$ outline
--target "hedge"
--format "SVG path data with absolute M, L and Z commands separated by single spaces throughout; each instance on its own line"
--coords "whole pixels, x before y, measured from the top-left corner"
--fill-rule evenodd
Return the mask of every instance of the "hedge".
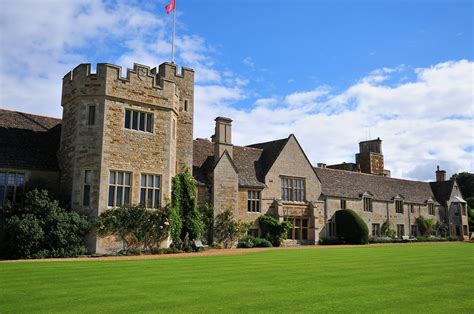
M 338 237 L 346 243 L 351 244 L 368 244 L 368 228 L 366 224 L 363 220 L 357 213 L 352 210 L 348 209 L 344 209 L 342 210 L 336 211 L 335 215 L 336 221 L 336 232 Z

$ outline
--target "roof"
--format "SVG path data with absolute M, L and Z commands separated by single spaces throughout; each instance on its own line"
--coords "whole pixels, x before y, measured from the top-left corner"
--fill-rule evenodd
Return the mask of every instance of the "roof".
M 61 119 L 0 109 L 0 148 L 0 167 L 5 168 L 14 168 L 59 171 L 57 156 L 57 152 L 59 148 L 61 129 Z
M 360 198 L 363 193 L 370 192 L 376 200 L 387 201 L 392 201 L 398 195 L 404 198 L 404 202 L 421 204 L 434 197 L 429 183 L 425 182 L 406 180 L 373 175 L 355 172 L 324 168 L 314 168 L 316 173 L 321 181 L 322 190 L 322 194 L 329 196 L 352 198 Z
M 250 145 L 251 146 L 233 146 L 233 161 L 239 173 L 239 185 L 251 187 L 265 187 L 265 176 L 277 158 L 286 143 L 289 139 L 283 139 L 275 141 Z M 214 143 L 206 139 L 195 139 L 193 145 L 193 175 L 199 183 L 209 185 L 209 176 L 212 172 L 215 164 L 214 155 Z
M 451 198 L 450 203 L 466 203 L 466 202 L 463 198 L 458 196 L 453 196 L 455 197 Z
M 446 180 L 448 181 L 444 181 L 430 182 L 430 185 L 434 194 L 435 199 L 442 205 L 445 206 L 451 195 L 454 184 L 454 180 Z

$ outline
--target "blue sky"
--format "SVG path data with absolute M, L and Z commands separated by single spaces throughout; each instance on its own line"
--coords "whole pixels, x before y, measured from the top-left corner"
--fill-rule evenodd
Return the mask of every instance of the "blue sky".
M 336 163 L 353 161 L 360 140 L 380 136 L 383 140 L 386 165 L 396 177 L 432 180 L 437 163 L 450 174 L 461 171 L 474 171 L 473 130 L 473 78 L 474 74 L 473 1 L 363 1 L 177 0 L 178 11 L 176 64 L 194 68 L 196 72 L 194 137 L 209 137 L 213 130 L 213 118 L 219 114 L 234 118 L 234 143 L 242 145 L 284 137 L 291 133 L 296 135 L 312 162 Z M 168 1 L 48 0 L 6 0 L 0 2 L 0 107 L 41 114 L 61 117 L 60 97 L 62 76 L 79 63 L 109 62 L 131 68 L 134 62 L 155 66 L 170 58 L 171 16 L 166 15 L 164 8 Z

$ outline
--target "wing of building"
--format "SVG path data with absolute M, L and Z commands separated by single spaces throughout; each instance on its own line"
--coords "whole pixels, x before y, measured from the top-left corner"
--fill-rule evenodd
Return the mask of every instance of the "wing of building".
M 7 203 L 22 204 L 25 188 L 37 186 L 47 188 L 58 198 L 65 199 L 72 209 L 88 213 L 93 218 L 109 208 L 135 204 L 141 204 L 149 208 L 162 208 L 170 199 L 172 177 L 185 168 L 192 169 L 198 188 L 199 204 L 210 203 L 217 213 L 230 209 L 238 219 L 253 223 L 251 234 L 259 235 L 258 217 L 266 213 L 292 222 L 293 227 L 288 234 L 287 244 L 316 244 L 320 238 L 335 236 L 334 212 L 342 208 L 351 208 L 362 216 L 374 236 L 379 236 L 381 224 L 389 220 L 400 235 L 417 234 L 415 219 L 420 216 L 432 217 L 434 221 L 447 222 L 452 236 L 467 237 L 467 216 L 466 205 L 455 181 L 445 180 L 445 172 L 437 169 L 435 182 L 422 182 L 391 178 L 388 170 L 384 168 L 381 139 L 361 142 L 354 162 L 313 167 L 295 135 L 268 142 L 239 146 L 232 144 L 232 119 L 224 117 L 215 118 L 215 134 L 209 139 L 193 139 L 193 125 L 194 111 L 199 109 L 199 104 L 194 103 L 194 70 L 183 68 L 179 72 L 175 64 L 165 63 L 156 68 L 135 64 L 123 78 L 120 66 L 98 63 L 96 73 L 92 73 L 90 64 L 81 64 L 63 78 L 62 102 L 63 120 L 14 111 L 0 110 L 0 207 Z M 111 238 L 99 238 L 94 234 L 89 234 L 87 241 L 90 251 L 104 253 L 121 249 L 123 245 Z

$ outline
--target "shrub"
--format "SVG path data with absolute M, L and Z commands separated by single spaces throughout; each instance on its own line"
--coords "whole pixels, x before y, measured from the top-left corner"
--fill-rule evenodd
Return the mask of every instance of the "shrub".
M 343 244 L 343 243 L 340 239 L 334 238 L 320 238 L 318 242 L 319 245 L 336 245 Z
M 419 231 L 422 236 L 428 236 L 432 234 L 433 230 L 433 219 L 429 218 L 425 218 L 422 216 L 418 216 L 415 221 L 417 225 Z
M 369 243 L 393 243 L 397 240 L 391 237 L 369 237 Z
M 262 247 L 272 247 L 272 246 L 271 242 L 265 239 L 257 237 L 251 236 L 247 236 L 238 241 L 237 247 L 239 248 L 243 248 Z
M 446 237 L 448 234 L 449 228 L 447 224 L 442 222 L 440 222 L 438 221 L 433 227 L 436 232 L 436 234 L 440 236 L 441 237 Z
M 389 220 L 387 220 L 382 224 L 381 229 L 381 235 L 385 237 L 391 238 L 395 238 L 396 234 L 396 231 L 392 229 L 392 226 Z
M 100 215 L 96 223 L 97 233 L 101 236 L 115 236 L 121 240 L 125 245 L 127 249 L 132 248 L 142 248 L 146 250 L 152 247 L 157 246 L 168 236 L 168 219 L 166 213 L 161 210 L 149 210 L 139 206 L 115 208 L 107 210 Z
M 184 171 L 173 178 L 172 185 L 172 193 L 171 205 L 167 207 L 170 220 L 170 233 L 172 241 L 172 246 L 181 249 L 190 249 L 192 240 L 200 239 L 204 231 L 204 227 L 203 218 L 197 207 L 195 180 L 189 170 L 190 169 L 185 169 Z
M 224 248 L 229 248 L 233 246 L 236 241 L 244 236 L 246 232 L 250 227 L 250 224 L 247 224 L 241 221 L 236 221 L 231 210 L 227 210 L 218 214 L 215 219 L 215 239 L 218 243 L 222 243 Z
M 5 218 L 4 226 L 5 230 L 2 252 L 2 258 L 35 258 L 58 257 L 74 257 L 86 253 L 86 248 L 84 242 L 85 235 L 90 228 L 90 224 L 87 217 L 76 212 L 69 210 L 60 207 L 58 201 L 50 199 L 46 190 L 35 190 L 26 193 L 25 206 L 12 211 L 9 216 Z
M 150 249 L 150 253 L 154 255 L 169 254 L 171 254 L 182 253 L 183 251 L 173 247 L 165 248 L 157 247 L 153 247 Z
M 208 203 L 205 203 L 200 209 L 201 214 L 202 216 L 204 227 L 204 233 L 205 243 L 209 245 L 212 245 L 214 240 L 214 209 L 212 205 Z
M 266 240 L 270 241 L 273 246 L 277 247 L 281 245 L 282 240 L 286 239 L 287 233 L 292 227 L 292 223 L 288 221 L 281 222 L 276 218 L 272 216 L 268 215 L 263 215 L 258 218 L 259 227 L 262 232 L 262 238 L 266 239 Z
M 335 212 L 336 222 L 336 226 L 337 236 L 341 239 L 346 243 L 353 244 L 368 244 L 368 228 L 366 224 L 363 220 L 357 213 L 352 210 L 348 209 L 343 209 Z

